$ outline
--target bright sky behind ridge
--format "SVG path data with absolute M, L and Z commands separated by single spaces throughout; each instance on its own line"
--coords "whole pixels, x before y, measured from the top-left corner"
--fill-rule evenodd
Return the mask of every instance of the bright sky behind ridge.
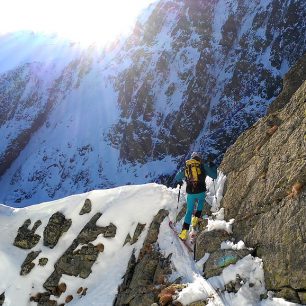
M 128 32 L 131 27 L 135 23 L 135 19 L 143 9 L 156 0 L 99 0 L 26 0 L 0 0 L 1 11 L 0 12 L 0 34 L 24 30 L 28 30 L 36 32 L 56 33 L 62 36 L 72 40 L 88 43 L 95 41 L 101 43 L 110 41 L 115 37 L 121 34 Z

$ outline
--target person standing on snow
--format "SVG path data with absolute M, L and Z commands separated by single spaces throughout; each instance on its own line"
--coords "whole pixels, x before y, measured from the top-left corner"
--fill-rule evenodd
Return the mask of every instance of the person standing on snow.
M 188 236 L 188 231 L 191 223 L 194 228 L 201 220 L 202 214 L 202 210 L 204 205 L 206 188 L 205 180 L 207 175 L 214 179 L 218 178 L 217 177 L 217 168 L 210 162 L 203 162 L 202 158 L 201 153 L 197 152 L 193 152 L 191 155 L 191 159 L 186 161 L 185 167 L 178 172 L 175 177 L 175 181 L 181 185 L 183 178 L 187 184 L 186 188 L 187 198 L 187 209 L 181 233 L 179 235 L 179 239 L 186 240 Z M 194 216 L 192 216 L 194 210 L 194 206 L 197 201 L 197 210 Z

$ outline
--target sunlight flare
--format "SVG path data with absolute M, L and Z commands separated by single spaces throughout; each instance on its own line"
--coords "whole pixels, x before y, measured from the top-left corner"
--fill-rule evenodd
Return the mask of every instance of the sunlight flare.
M 131 1 L 121 0 L 102 0 L 73 1 L 69 0 L 63 1 L 56 0 L 52 1 L 30 0 L 26 1 L 12 0 L 1 5 L 5 8 L 1 9 L 0 18 L 0 29 L 1 33 L 25 30 L 37 32 L 55 33 L 61 36 L 80 43 L 89 44 L 93 42 L 103 44 L 112 41 L 121 35 L 127 34 L 135 24 L 135 20 L 141 11 L 155 0 L 135 0 Z

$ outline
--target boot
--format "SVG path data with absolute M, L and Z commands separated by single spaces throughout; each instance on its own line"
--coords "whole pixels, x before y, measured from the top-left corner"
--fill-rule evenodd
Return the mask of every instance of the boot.
M 192 222 L 191 223 L 193 228 L 197 227 L 197 226 L 204 220 L 200 217 L 193 216 L 192 218 Z
M 199 225 L 201 225 L 199 224 L 203 221 L 202 216 L 202 211 L 198 211 L 198 209 L 195 213 L 195 214 L 192 218 L 192 225 L 194 228 Z
M 179 237 L 180 239 L 185 241 L 186 239 L 187 241 L 188 235 L 188 230 L 184 229 L 182 229 L 181 234 L 180 232 Z
M 190 225 L 184 222 L 183 224 L 181 234 L 180 232 L 179 237 L 180 239 L 185 241 L 185 239 L 186 241 L 188 237 L 188 233 Z

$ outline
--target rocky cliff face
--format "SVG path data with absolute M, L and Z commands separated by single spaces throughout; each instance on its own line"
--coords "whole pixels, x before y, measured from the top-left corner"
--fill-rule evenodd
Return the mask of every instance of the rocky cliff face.
M 280 93 L 282 73 L 290 67 L 305 51 L 304 23 L 299 21 L 305 13 L 305 5 L 301 2 L 259 1 L 251 4 L 245 1 L 183 1 L 160 1 L 144 27 L 139 29 L 126 44 L 123 54 L 119 54 L 117 60 L 123 61 L 127 54 L 132 64 L 118 75 L 118 100 L 121 112 L 121 118 L 109 136 L 112 145 L 118 148 L 122 160 L 144 162 L 150 159 L 162 159 L 167 153 L 173 156 L 184 155 L 193 146 L 204 151 L 222 154 L 244 129 L 251 125 L 264 114 L 271 100 Z M 138 48 L 134 49 L 136 41 Z
M 229 148 L 225 155 L 220 168 L 227 176 L 226 188 L 223 203 L 226 213 L 226 218 L 235 218 L 233 230 L 236 238 L 244 240 L 246 244 L 254 248 L 257 256 L 263 258 L 266 284 L 267 288 L 278 292 L 278 295 L 294 302 L 305 303 L 306 281 L 304 270 L 305 264 L 305 249 L 306 188 L 306 180 L 305 129 L 306 125 L 305 113 L 306 87 L 306 74 L 305 56 L 285 79 L 284 90 L 272 106 L 269 115 L 263 118 L 238 138 L 234 145 Z M 292 89 L 292 84 L 302 83 L 295 93 Z
M 0 176 L 6 171 L 26 146 L 35 133 L 42 125 L 46 123 L 51 110 L 59 103 L 69 95 L 73 88 L 75 89 L 79 87 L 82 78 L 90 68 L 90 56 L 87 54 L 70 61 L 59 73 L 52 67 L 50 67 L 50 63 L 39 63 L 41 62 L 26 63 L 18 67 L 0 75 L 0 107 L 1 111 L 0 120 L 0 129 L 3 140 L 1 144 L 0 159 Z
M 16 205 L 24 205 L 65 196 L 69 194 L 124 184 L 156 181 L 173 174 L 183 157 L 191 150 L 201 150 L 220 159 L 228 146 L 246 129 L 265 113 L 270 103 L 280 92 L 282 85 L 282 77 L 306 50 L 305 34 L 305 1 L 283 1 L 278 0 L 249 2 L 245 0 L 177 1 L 161 0 L 147 11 L 147 17 L 139 20 L 131 36 L 109 52 L 97 50 L 93 48 L 81 52 L 70 46 L 66 46 L 65 61 L 56 59 L 50 61 L 50 54 L 38 59 L 35 53 L 26 62 L 0 74 L 1 99 L 0 106 L 4 111 L 0 123 L 1 143 L 0 160 L 1 189 L 0 202 Z

